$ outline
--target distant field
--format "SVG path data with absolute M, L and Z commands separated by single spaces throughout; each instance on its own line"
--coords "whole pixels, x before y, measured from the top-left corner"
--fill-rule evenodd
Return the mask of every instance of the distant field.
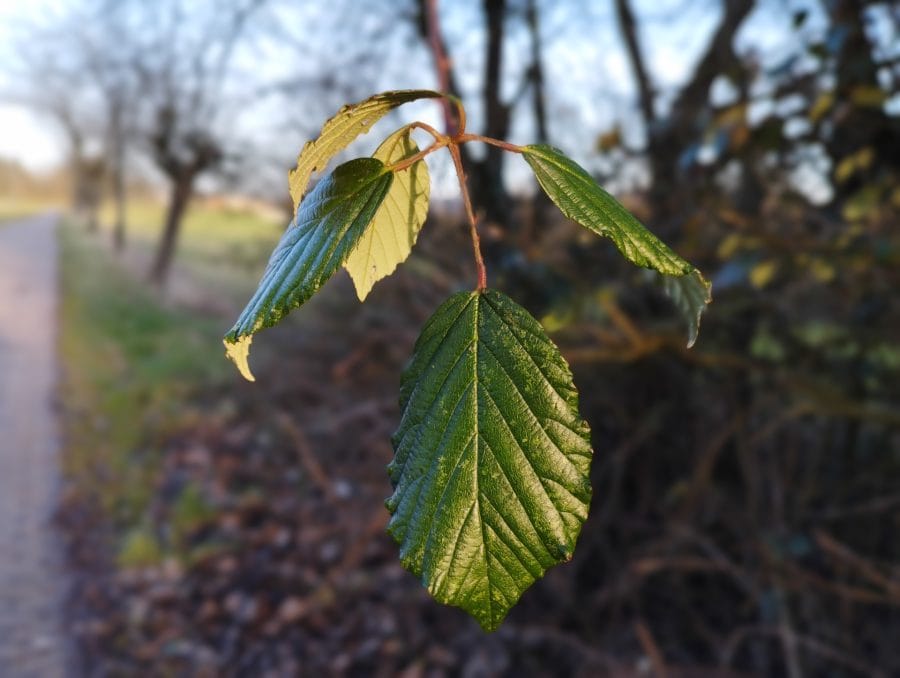
M 175 257 L 176 268 L 188 270 L 199 286 L 225 294 L 231 298 L 239 298 L 251 290 L 250 285 L 255 284 L 268 256 L 284 230 L 284 223 L 248 210 L 231 209 L 223 207 L 209 207 L 196 202 L 189 209 L 182 226 Z M 163 203 L 144 200 L 129 202 L 127 220 L 127 248 L 142 261 L 136 267 L 148 266 L 161 233 L 165 210 Z M 103 233 L 111 238 L 112 206 L 107 204 L 100 213 Z M 135 270 L 136 274 L 143 275 L 145 270 Z
M 53 209 L 59 209 L 59 206 L 52 201 L 45 201 L 32 198 L 22 199 L 10 197 L 0 197 L 0 224 L 9 221 L 29 216 Z

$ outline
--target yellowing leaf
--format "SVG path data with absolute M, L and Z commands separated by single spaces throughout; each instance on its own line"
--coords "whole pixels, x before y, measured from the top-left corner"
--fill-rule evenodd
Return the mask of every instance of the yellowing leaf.
M 355 248 L 344 263 L 344 267 L 352 278 L 360 301 L 364 300 L 376 282 L 392 273 L 398 265 L 407 259 L 423 224 L 428 210 L 430 185 L 428 170 L 424 160 L 420 160 L 407 169 L 396 173 L 390 190 Z M 410 136 L 410 127 L 404 127 L 387 138 L 372 156 L 389 166 L 420 151 Z
M 834 101 L 834 93 L 826 92 L 821 93 L 812 106 L 809 111 L 809 118 L 814 122 L 818 121 L 832 108 Z
M 835 269 L 825 260 L 816 256 L 810 262 L 809 269 L 811 274 L 815 280 L 821 283 L 827 283 L 833 280 L 835 276 Z
M 367 132 L 379 120 L 392 109 L 405 103 L 424 98 L 439 98 L 442 94 L 429 90 L 399 90 L 380 93 L 360 102 L 342 107 L 339 112 L 325 123 L 317 139 L 306 143 L 299 154 L 296 167 L 290 172 L 289 179 L 290 192 L 296 207 L 300 203 L 313 172 L 323 170 L 331 159 L 360 135 Z
M 620 129 L 617 125 L 613 129 L 603 133 L 598 137 L 596 145 L 598 151 L 605 152 L 611 151 L 621 145 L 621 133 Z
M 837 166 L 834 173 L 836 181 L 840 183 L 844 182 L 857 172 L 867 170 L 871 165 L 874 158 L 874 151 L 871 146 L 866 146 L 847 156 L 842 159 Z
M 252 335 L 247 335 L 241 337 L 234 342 L 223 340 L 226 352 L 226 357 L 233 362 L 243 377 L 249 381 L 254 382 L 255 378 L 250 370 L 248 361 L 250 345 L 252 341 Z
M 729 259 L 740 249 L 743 243 L 743 238 L 739 234 L 731 233 L 722 240 L 717 249 L 717 256 L 721 259 Z
M 854 172 L 856 168 L 855 158 L 851 155 L 843 158 L 838 164 L 834 172 L 835 180 L 839 183 L 844 183 Z
M 749 273 L 749 278 L 752 285 L 757 289 L 761 289 L 767 285 L 772 279 L 777 271 L 777 263 L 773 260 L 765 260 L 755 265 Z
M 341 266 L 357 243 L 390 189 L 394 176 L 379 159 L 359 158 L 340 165 L 319 183 L 300 206 L 290 227 L 286 230 L 271 256 L 257 289 L 231 329 L 224 337 L 227 353 L 245 377 L 252 380 L 247 361 L 251 336 L 261 329 L 278 324 L 291 310 L 304 304 Z
M 860 85 L 852 89 L 850 93 L 850 99 L 856 106 L 865 107 L 878 108 L 882 106 L 888 97 L 886 91 L 877 86 L 871 85 Z

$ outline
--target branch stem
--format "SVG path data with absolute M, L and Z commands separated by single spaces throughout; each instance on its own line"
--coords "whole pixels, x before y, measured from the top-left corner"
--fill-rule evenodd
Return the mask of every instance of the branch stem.
M 437 4 L 439 0 L 425 0 L 426 31 L 435 64 L 439 91 L 446 93 L 451 92 L 451 64 L 446 52 L 443 42 Z M 453 119 L 449 97 L 445 96 L 440 101 L 444 117 L 444 126 L 447 134 L 453 134 L 464 129 L 464 120 L 460 120 L 457 128 Z M 457 110 L 461 111 L 461 105 L 457 104 Z
M 403 171 L 432 153 L 452 143 L 450 138 L 439 134 L 434 143 L 421 151 L 397 162 L 386 166 L 387 170 L 393 172 Z
M 411 129 L 421 129 L 429 134 L 437 141 L 444 139 L 447 135 L 442 134 L 436 129 L 430 125 L 421 121 L 414 121 L 407 126 Z
M 454 137 L 454 141 L 458 143 L 464 143 L 476 141 L 501 148 L 507 151 L 521 154 L 523 151 L 523 147 L 493 138 L 475 134 L 460 133 Z
M 477 230 L 477 223 L 472 206 L 466 182 L 466 177 L 463 166 L 458 144 L 454 141 L 449 144 L 448 149 L 453 159 L 459 181 L 462 198 L 470 228 L 470 232 L 473 244 L 473 250 L 478 279 L 477 290 L 482 291 L 486 289 L 487 285 L 486 270 L 480 247 L 480 240 Z

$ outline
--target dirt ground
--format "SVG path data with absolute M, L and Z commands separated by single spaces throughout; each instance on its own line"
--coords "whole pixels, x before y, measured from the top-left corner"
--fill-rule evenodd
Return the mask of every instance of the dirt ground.
M 67 653 L 62 627 L 62 603 L 65 592 L 59 539 L 50 522 L 59 489 L 58 430 L 52 404 L 56 378 L 57 216 L 47 215 L 0 226 L 0 411 L 0 673 L 5 676 L 50 678 L 66 675 Z

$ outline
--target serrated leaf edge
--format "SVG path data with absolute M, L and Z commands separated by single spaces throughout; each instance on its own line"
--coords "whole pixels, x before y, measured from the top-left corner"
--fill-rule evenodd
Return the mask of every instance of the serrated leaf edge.
M 430 90 L 394 90 L 379 93 L 358 102 L 342 106 L 337 113 L 324 123 L 316 139 L 307 141 L 298 155 L 296 165 L 289 173 L 289 188 L 296 210 L 305 194 L 312 174 L 325 168 L 333 157 L 359 136 L 368 132 L 371 127 L 390 111 L 399 106 L 419 99 L 443 97 L 441 93 Z M 327 148 L 329 139 L 342 137 L 352 130 L 354 125 L 359 125 L 358 130 L 333 147 Z M 374 107 L 369 116 L 360 118 L 356 115 L 367 106 Z

